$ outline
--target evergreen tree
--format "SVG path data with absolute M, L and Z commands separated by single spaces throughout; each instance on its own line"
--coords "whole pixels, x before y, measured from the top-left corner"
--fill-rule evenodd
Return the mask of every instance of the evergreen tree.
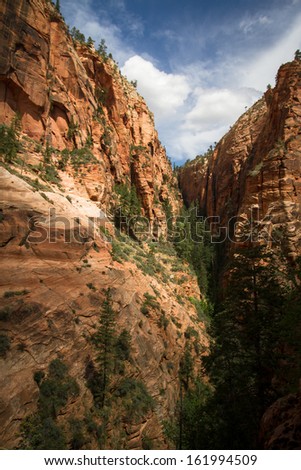
M 208 292 L 209 285 L 212 286 L 212 280 L 210 276 L 212 270 L 212 266 L 214 254 L 210 239 L 210 235 L 206 228 L 204 219 L 200 214 L 198 203 L 192 203 L 189 209 L 182 209 L 180 216 L 177 219 L 173 231 L 173 240 L 177 254 L 188 262 L 193 268 L 197 276 L 200 289 L 204 295 Z
M 60 13 L 61 12 L 60 7 L 60 0 L 56 0 L 56 2 L 55 6 L 56 10 Z
M 300 61 L 301 59 L 301 52 L 298 48 L 295 53 L 295 58 L 294 56 L 295 60 L 296 60 Z
M 21 147 L 19 140 L 21 127 L 21 121 L 20 117 L 16 114 L 12 120 L 10 126 L 6 126 L 5 124 L 0 124 L 0 155 L 3 155 L 6 162 L 8 163 L 12 163 Z
M 80 32 L 80 30 L 75 27 L 73 27 L 70 32 L 71 37 L 76 41 L 77 41 L 83 44 L 84 42 L 85 44 L 85 36 L 84 34 Z
M 92 36 L 89 36 L 87 40 L 87 46 L 91 48 L 93 46 L 94 46 L 95 41 L 90 37 Z
M 114 220 L 115 225 L 119 230 L 124 231 L 129 235 L 136 239 L 135 232 L 135 225 L 138 220 L 139 222 L 139 217 L 141 214 L 141 205 L 138 197 L 137 192 L 135 185 L 129 186 L 125 184 L 120 184 L 115 186 L 115 192 L 118 196 L 119 206 L 115 209 Z
M 207 371 L 215 388 L 214 399 L 215 409 L 219 410 L 221 421 L 216 437 L 216 448 L 244 448 L 248 449 L 256 448 L 257 442 L 259 423 L 264 411 L 277 397 L 277 392 L 273 385 L 273 378 L 277 369 L 281 347 L 279 336 L 279 329 L 283 315 L 285 293 L 283 276 L 275 269 L 271 255 L 264 253 L 261 248 L 252 248 L 236 254 L 228 272 L 228 286 L 225 298 L 213 319 L 211 353 L 205 360 Z
M 107 51 L 107 46 L 105 40 L 106 39 L 101 39 L 101 40 L 97 49 L 98 54 L 104 59 L 106 59 L 108 58 Z
M 105 298 L 99 320 L 99 326 L 96 332 L 93 336 L 92 341 L 97 350 L 97 354 L 96 361 L 99 367 L 99 374 L 98 378 L 100 382 L 99 385 L 99 395 L 96 399 L 102 407 L 104 406 L 111 373 L 112 373 L 114 365 L 115 326 L 115 311 L 113 310 L 111 292 L 109 288 L 105 292 Z

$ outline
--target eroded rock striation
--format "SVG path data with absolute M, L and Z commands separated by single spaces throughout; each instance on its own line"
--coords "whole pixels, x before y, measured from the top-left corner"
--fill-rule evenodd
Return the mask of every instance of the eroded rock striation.
M 111 58 L 97 53 L 95 49 L 72 39 L 63 20 L 52 4 L 43 0 L 1 1 L 0 56 L 0 121 L 13 130 L 11 154 L 7 146 L 3 151 L 0 182 L 1 194 L 1 269 L 0 446 L 12 449 L 20 444 L 20 425 L 27 416 L 33 416 L 38 410 L 39 381 L 54 359 L 62 361 L 79 387 L 62 409 L 55 411 L 57 423 L 65 430 L 69 448 L 75 421 L 80 428 L 83 448 L 165 448 L 169 445 L 163 432 L 163 422 L 173 416 L 179 394 L 179 369 L 185 346 L 189 347 L 196 367 L 200 362 L 199 344 L 205 353 L 208 342 L 204 325 L 198 317 L 194 301 L 200 298 L 198 285 L 185 263 L 179 263 L 171 246 L 157 244 L 137 243 L 123 235 L 116 238 L 110 212 L 120 201 L 121 189 L 127 188 L 127 197 L 132 190 L 141 207 L 141 214 L 148 222 L 147 237 L 155 241 L 166 233 L 165 213 L 174 214 L 181 204 L 170 163 L 158 139 L 151 113 L 133 85 L 124 78 Z M 97 351 L 91 339 L 97 328 L 108 289 L 110 293 L 116 332 L 127 331 L 130 335 L 130 350 L 119 375 L 114 367 L 110 384 L 111 410 L 102 415 L 96 410 L 89 380 L 97 367 Z M 144 403 L 141 394 L 144 389 L 152 399 Z M 133 411 L 131 401 L 135 393 L 137 402 Z

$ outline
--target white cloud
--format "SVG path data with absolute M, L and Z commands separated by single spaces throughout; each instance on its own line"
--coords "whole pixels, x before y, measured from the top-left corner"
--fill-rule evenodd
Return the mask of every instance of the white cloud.
M 195 100 L 194 105 L 187 107 L 181 121 L 177 122 L 177 139 L 172 138 L 172 134 L 168 135 L 170 144 L 168 148 L 172 153 L 174 160 L 182 160 L 186 158 L 191 158 L 198 154 L 205 152 L 214 142 L 218 142 L 223 135 L 229 130 L 229 126 L 233 124 L 238 118 L 260 95 L 256 90 L 250 89 L 225 89 L 196 88 L 193 93 Z
M 196 89 L 193 93 L 197 96 L 197 100 L 194 106 L 186 115 L 184 125 L 181 127 L 185 130 L 189 130 L 196 131 L 201 128 L 203 132 L 206 131 L 215 130 L 232 122 L 241 114 L 244 112 L 245 108 L 249 107 L 253 102 L 256 97 L 253 90 L 241 90 L 217 89 Z
M 159 135 L 169 154 L 175 160 L 185 160 L 205 151 L 210 145 L 219 140 L 240 115 L 260 96 L 260 92 L 249 88 L 236 89 L 211 87 L 205 85 L 212 71 L 207 70 L 203 63 L 193 64 L 180 74 L 167 73 L 160 70 L 150 61 L 136 55 L 126 61 L 121 72 L 126 75 L 128 80 L 138 80 L 138 90 L 145 99 L 148 105 L 155 115 L 155 120 L 159 131 Z M 204 86 L 199 86 L 200 82 Z
M 155 114 L 157 122 L 168 117 L 172 117 L 185 102 L 191 90 L 187 79 L 184 75 L 167 73 L 156 68 L 152 62 L 141 57 L 136 55 L 127 60 L 121 69 L 123 74 L 130 80 L 138 80 L 138 90 L 145 99 L 151 109 Z

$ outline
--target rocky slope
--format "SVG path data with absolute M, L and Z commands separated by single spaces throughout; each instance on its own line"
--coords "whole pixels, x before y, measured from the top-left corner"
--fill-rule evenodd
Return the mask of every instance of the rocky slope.
M 66 364 L 79 389 L 59 412 L 57 418 L 70 443 L 69 419 L 76 419 L 81 426 L 85 448 L 99 448 L 99 428 L 105 424 L 106 441 L 100 445 L 109 448 L 166 448 L 168 444 L 164 436 L 162 423 L 173 415 L 179 392 L 179 367 L 186 345 L 198 368 L 200 354 L 206 350 L 207 340 L 204 326 L 194 307 L 200 296 L 196 280 L 185 264 L 179 263 L 171 246 L 165 243 L 137 243 L 126 236 L 115 237 L 114 228 L 107 215 L 122 199 L 120 188 L 134 189 L 149 224 L 147 241 L 156 240 L 166 232 L 165 213 L 174 214 L 181 203 L 168 159 L 155 131 L 152 116 L 144 101 L 120 73 L 114 61 L 105 55 L 101 56 L 92 48 L 72 40 L 62 19 L 51 3 L 42 0 L 6 1 L 1 2 L 0 96 L 1 136 L 1 230 L 1 269 L 0 446 L 13 449 L 20 442 L 19 427 L 24 418 L 36 412 L 39 395 L 38 381 L 33 379 L 35 373 L 47 372 L 50 363 L 57 357 Z M 122 375 L 114 374 L 110 388 L 111 404 L 105 418 L 95 407 L 87 378 L 96 363 L 97 352 L 90 338 L 96 330 L 108 287 L 110 288 L 117 332 L 127 329 L 131 336 L 131 352 L 125 363 Z M 137 394 L 143 385 L 153 400 L 153 406 L 142 406 L 139 416 L 129 417 L 130 401 L 124 388 L 126 379 Z
M 300 152 L 301 144 L 300 119 L 301 113 L 301 61 L 295 60 L 282 66 L 278 73 L 275 89 L 268 89 L 263 98 L 256 103 L 243 115 L 238 120 L 217 145 L 209 159 L 198 158 L 181 169 L 179 179 L 184 198 L 187 204 L 194 200 L 198 199 L 203 212 L 208 216 L 219 217 L 219 222 L 215 228 L 226 227 L 229 238 L 237 243 L 231 245 L 233 249 L 238 243 L 248 243 L 253 233 L 253 239 L 261 238 L 269 245 L 282 243 L 285 254 L 294 260 L 301 249 L 299 232 L 300 228 L 300 210 L 301 186 L 300 182 L 301 164 Z M 225 229 L 222 230 L 224 239 Z

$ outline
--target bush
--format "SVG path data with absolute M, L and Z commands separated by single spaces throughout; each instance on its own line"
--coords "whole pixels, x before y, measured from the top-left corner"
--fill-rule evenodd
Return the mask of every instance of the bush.
M 22 440 L 20 445 L 21 449 L 34 450 L 62 450 L 66 449 L 66 440 L 62 430 L 51 417 L 43 418 L 38 414 L 36 414 L 28 417 L 23 421 L 20 428 Z
M 71 418 L 69 422 L 70 426 L 70 429 L 72 433 L 72 437 L 70 443 L 70 448 L 73 450 L 79 450 L 83 448 L 87 442 L 87 440 L 85 437 L 83 430 L 83 422 L 78 419 Z
M 165 313 L 162 313 L 158 321 L 158 324 L 159 328 L 164 328 L 162 329 L 166 330 L 169 323 L 169 321 L 167 317 L 166 318 Z
M 0 310 L 0 321 L 4 321 L 2 322 L 8 321 L 11 313 L 11 308 L 9 307 L 4 307 L 4 308 Z
M 14 159 L 15 159 L 20 148 L 19 137 L 19 131 L 20 121 L 17 117 L 12 120 L 12 122 L 10 126 L 3 124 L 0 125 L 0 155 L 4 156 L 4 160 L 8 163 L 12 163 Z
M 113 260 L 118 262 L 122 263 L 122 260 L 128 260 L 128 257 L 126 253 L 124 252 L 125 244 L 123 243 L 118 242 L 118 241 L 113 239 L 112 242 L 112 256 Z
M 115 391 L 115 395 L 123 399 L 123 404 L 126 410 L 126 419 L 131 422 L 132 421 L 136 421 L 140 419 L 146 415 L 149 411 L 154 409 L 154 400 L 149 394 L 143 382 L 137 380 L 129 377 L 123 379 L 120 383 L 118 387 Z
M 160 308 L 160 304 L 156 301 L 156 298 L 147 292 L 145 293 L 144 294 L 145 299 L 144 304 L 148 306 L 149 306 L 154 309 L 158 309 Z
M 5 334 L 1 334 L 0 337 L 0 357 L 5 358 L 8 350 L 10 349 L 10 341 L 9 337 Z
M 42 371 L 36 371 L 33 376 L 34 380 L 37 383 L 38 387 L 45 376 L 45 373 Z
M 120 360 L 125 361 L 130 359 L 131 347 L 131 336 L 129 332 L 125 329 L 120 333 L 120 334 L 116 341 L 115 348 L 116 357 Z
M 49 365 L 48 371 L 49 369 L 49 375 L 59 380 L 63 380 L 67 374 L 68 368 L 60 359 L 54 359 Z
M 140 309 L 141 313 L 148 317 L 149 315 L 149 308 L 144 304 L 143 304 Z
M 90 289 L 94 291 L 96 291 L 96 288 L 93 283 L 87 283 L 86 286 Z
M 199 338 L 199 334 L 198 333 L 193 327 L 189 326 L 186 330 L 184 334 L 185 338 L 188 339 L 193 338 L 191 337 Z
M 25 289 L 21 291 L 6 291 L 3 296 L 4 298 L 8 298 L 16 296 L 22 296 L 27 294 L 31 291 L 29 291 Z

